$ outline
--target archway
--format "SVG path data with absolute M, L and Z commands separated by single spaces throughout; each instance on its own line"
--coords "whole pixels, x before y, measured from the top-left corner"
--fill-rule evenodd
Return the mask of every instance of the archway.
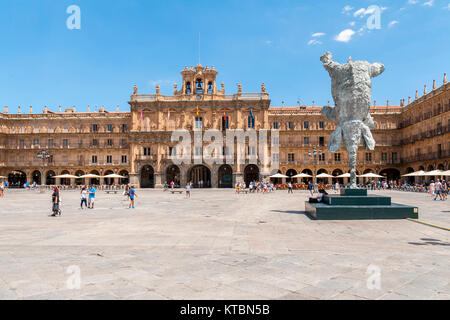
M 401 179 L 400 178 L 401 175 L 399 170 L 391 168 L 387 169 L 385 169 L 380 172 L 380 175 L 384 177 L 388 181 Z
M 41 172 L 37 170 L 35 170 L 32 174 L 32 179 L 33 183 L 36 183 L 37 185 L 41 185 Z
M 85 183 L 85 179 L 81 178 L 77 178 L 79 179 L 75 179 L 75 184 L 78 185 L 84 185 Z M 79 170 L 77 172 L 76 170 L 75 176 L 79 176 L 78 177 L 85 175 L 85 173 L 83 171 Z
M 304 169 L 302 172 L 302 173 L 307 174 L 311 176 L 313 176 L 313 172 L 309 169 Z M 303 178 L 302 181 L 303 183 L 307 184 L 308 182 L 313 180 L 313 178 Z
M 189 172 L 188 177 L 188 181 L 192 182 L 194 187 L 203 188 L 210 188 L 211 186 L 211 173 L 209 169 L 206 166 L 202 165 L 197 165 L 190 169 Z
M 439 164 L 437 168 L 437 169 L 441 171 L 445 171 L 445 169 L 444 164 Z
M 174 186 L 176 187 L 180 187 L 180 177 L 181 177 L 180 173 L 180 169 L 179 167 L 175 165 L 170 165 L 166 170 L 166 181 L 169 186 L 172 181 L 174 182 Z
M 259 172 L 260 172 L 258 167 L 257 166 L 252 164 L 247 166 L 244 171 L 244 179 L 246 186 L 249 186 L 250 183 L 254 181 L 259 181 L 260 179 Z
M 145 165 L 141 170 L 140 187 L 143 188 L 154 188 L 154 171 L 153 167 L 149 165 Z
M 286 173 L 286 176 L 290 177 L 286 179 L 286 182 L 294 183 L 298 183 L 297 178 L 292 178 L 292 177 L 297 175 L 297 171 L 293 169 L 289 169 Z
M 233 171 L 231 166 L 229 165 L 223 165 L 219 168 L 218 173 L 218 179 L 219 177 L 218 186 L 220 188 L 233 188 Z
M 27 179 L 27 177 L 25 173 L 21 171 L 12 171 L 8 176 L 8 183 L 10 187 L 16 187 L 21 188 L 26 183 Z
M 60 179 L 60 184 L 65 186 L 69 186 L 71 183 L 71 179 L 63 178 Z M 65 170 L 61 172 L 61 175 L 68 175 L 70 174 L 69 171 Z
M 118 182 L 121 185 L 125 185 L 129 184 L 129 175 L 128 171 L 124 170 L 123 170 L 119 172 L 119 175 L 123 176 L 123 178 L 120 178 Z
M 114 184 L 114 180 L 116 179 L 113 178 L 104 178 L 104 184 L 110 186 Z M 115 173 L 111 170 L 107 170 L 104 175 L 110 175 Z
M 90 185 L 100 185 L 100 179 L 98 178 L 91 178 L 89 182 L 90 182 Z M 94 170 L 89 173 L 91 174 L 100 176 L 100 173 L 98 171 Z
M 282 184 L 282 179 L 280 178 L 270 178 L 270 180 L 275 184 L 273 185 Z M 272 169 L 271 176 L 272 176 L 276 174 L 282 174 L 282 172 L 283 171 L 274 169 L 273 171 Z
M 326 178 L 318 178 L 317 181 L 318 183 L 327 184 L 328 184 L 328 180 L 330 179 Z M 328 171 L 324 169 L 320 169 L 317 171 L 317 175 L 322 174 L 328 174 Z
M 339 176 L 343 174 L 343 171 L 339 169 L 335 169 L 332 174 L 335 178 L 332 178 L 332 183 L 335 184 L 336 184 L 336 182 L 340 184 L 340 185 L 344 185 L 344 178 L 337 178 L 335 177 Z
M 415 179 L 416 181 L 415 177 L 406 177 L 408 182 L 408 183 L 412 184 L 415 183 Z M 405 174 L 409 174 L 415 172 L 413 168 L 412 167 L 408 167 L 407 169 L 407 173 Z
M 55 172 L 51 170 L 49 171 L 47 171 L 46 176 L 46 185 L 55 185 L 56 183 L 56 179 L 53 177 L 56 176 Z

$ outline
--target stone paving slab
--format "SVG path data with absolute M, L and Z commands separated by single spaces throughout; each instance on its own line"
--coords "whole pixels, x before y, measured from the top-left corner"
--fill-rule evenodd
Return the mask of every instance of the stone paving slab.
M 121 195 L 109 195 L 98 191 L 95 210 L 80 210 L 78 192 L 63 192 L 63 217 L 49 218 L 50 195 L 20 190 L 9 190 L 0 201 L 0 299 L 230 299 L 290 299 L 294 300 L 325 299 L 347 300 L 360 299 L 448 299 L 450 295 L 450 232 L 404 220 L 388 221 L 313 221 L 303 212 L 308 193 L 297 191 L 292 196 L 283 191 L 267 194 L 236 195 L 232 190 L 193 190 L 191 199 L 157 190 L 138 190 L 137 208 L 128 210 L 125 198 Z M 370 194 L 391 196 L 395 202 L 419 207 L 421 220 L 450 227 L 450 202 L 432 201 L 430 196 L 425 194 L 384 191 L 377 191 Z M 80 269 L 81 289 L 69 289 L 66 282 L 74 275 L 67 269 L 73 265 Z M 368 289 L 369 266 L 379 268 L 380 289 Z

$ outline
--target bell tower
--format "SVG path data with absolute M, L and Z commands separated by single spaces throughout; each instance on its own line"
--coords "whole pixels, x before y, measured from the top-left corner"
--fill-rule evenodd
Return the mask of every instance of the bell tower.
M 216 81 L 216 77 L 218 73 L 213 66 L 210 69 L 208 66 L 204 67 L 200 63 L 195 67 L 188 68 L 186 67 L 181 73 L 183 80 L 182 94 L 187 95 L 212 95 L 217 94 Z

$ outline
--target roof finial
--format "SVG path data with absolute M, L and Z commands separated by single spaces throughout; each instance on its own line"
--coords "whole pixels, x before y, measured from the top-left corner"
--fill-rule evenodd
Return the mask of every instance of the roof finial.
M 58 112 L 61 113 L 61 105 L 59 105 Z
M 433 80 L 433 90 L 437 89 L 436 88 L 436 80 Z
M 408 99 L 408 104 L 411 104 L 411 96 L 409 96 Z
M 4 106 L 4 112 L 2 113 L 8 114 L 8 106 Z
M 32 114 L 32 106 L 30 104 L 30 114 Z
M 87 111 L 89 114 L 90 110 L 90 105 L 88 105 L 87 107 Z
M 350 56 L 349 55 L 348 62 L 352 62 L 352 57 Z
M 416 90 L 416 94 L 415 98 L 416 100 L 419 99 L 419 95 L 418 90 Z
M 444 78 L 443 83 L 446 84 L 447 84 L 447 75 L 448 74 L 444 73 Z
M 119 112 L 119 104 L 117 104 L 116 107 L 116 112 Z
M 387 105 L 385 106 L 389 107 L 389 98 L 387 101 Z
M 376 107 L 376 100 L 374 100 L 374 107 Z
M 19 105 L 18 108 L 18 114 L 21 114 L 21 110 Z
M 427 95 L 427 85 L 424 85 L 424 95 Z

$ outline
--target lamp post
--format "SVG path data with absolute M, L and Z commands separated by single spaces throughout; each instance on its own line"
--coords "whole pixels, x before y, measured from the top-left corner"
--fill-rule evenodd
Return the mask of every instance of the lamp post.
M 42 167 L 41 182 L 41 186 L 44 187 L 44 177 L 45 165 L 45 161 L 51 157 L 51 154 L 44 149 L 39 152 L 38 151 L 37 157 L 41 159 L 42 159 Z
M 314 162 L 314 177 L 313 182 L 315 191 L 316 191 L 317 185 L 317 155 L 322 155 L 322 151 L 321 150 L 317 150 L 317 146 L 313 146 L 313 150 L 308 152 L 308 156 L 311 157 L 313 156 Z

